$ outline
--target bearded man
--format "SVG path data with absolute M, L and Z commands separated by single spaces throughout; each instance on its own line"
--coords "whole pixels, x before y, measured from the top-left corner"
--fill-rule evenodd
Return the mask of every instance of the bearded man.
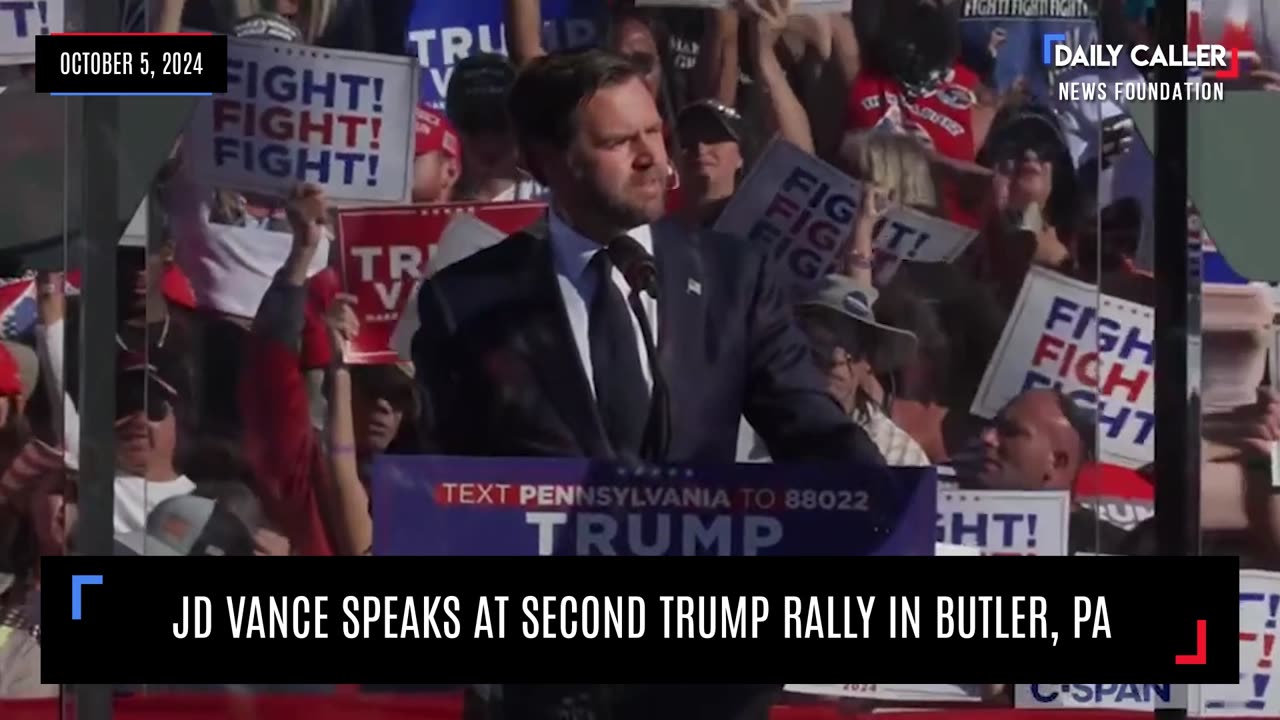
M 423 420 L 437 453 L 490 456 L 572 456 L 632 462 L 734 461 L 739 420 L 744 415 L 761 436 L 775 459 L 850 460 L 883 464 L 876 447 L 828 395 L 769 263 L 764 243 L 686 227 L 663 217 L 669 170 L 662 120 L 636 64 L 604 50 L 553 53 L 528 63 L 509 94 L 509 109 L 525 164 L 538 181 L 551 189 L 551 205 L 544 220 L 440 272 L 422 285 L 414 355 L 425 398 Z

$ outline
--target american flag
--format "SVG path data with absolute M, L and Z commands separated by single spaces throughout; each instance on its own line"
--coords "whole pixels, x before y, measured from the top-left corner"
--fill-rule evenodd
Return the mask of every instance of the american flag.
M 52 447 L 37 439 L 29 441 L 0 477 L 0 506 L 5 504 L 21 506 L 21 502 L 35 489 L 42 484 L 52 488 L 60 487 L 68 471 L 73 469 L 78 463 L 62 449 Z
M 36 281 L 34 276 L 29 275 L 24 277 L 0 280 L 0 338 L 7 339 L 22 338 L 32 331 L 38 321 L 36 294 Z M 78 295 L 79 276 L 77 272 L 67 273 L 66 294 L 70 296 Z
M 11 280 L 0 284 L 0 337 L 10 339 L 25 336 L 37 323 L 37 309 L 34 278 Z

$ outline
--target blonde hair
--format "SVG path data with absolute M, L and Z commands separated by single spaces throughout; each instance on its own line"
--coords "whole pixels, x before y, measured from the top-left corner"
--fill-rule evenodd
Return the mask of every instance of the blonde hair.
M 336 5 L 336 0 L 299 0 L 299 12 L 295 21 L 302 33 L 304 42 L 313 43 L 323 34 L 329 23 Z M 277 4 L 276 0 L 233 0 L 236 19 L 241 20 L 260 13 L 276 11 Z
M 904 205 L 935 210 L 941 206 L 929 152 L 915 139 L 910 136 L 880 131 L 866 131 L 846 135 L 842 142 L 839 154 L 844 170 L 859 180 L 881 185 L 894 195 L 897 202 Z

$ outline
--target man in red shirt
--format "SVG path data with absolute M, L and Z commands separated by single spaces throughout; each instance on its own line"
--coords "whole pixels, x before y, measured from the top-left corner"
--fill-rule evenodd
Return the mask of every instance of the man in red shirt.
M 850 130 L 882 128 L 913 135 L 942 155 L 962 160 L 973 160 L 977 143 L 973 134 L 972 112 L 976 102 L 977 75 L 958 63 L 960 44 L 958 20 L 953 4 L 945 5 L 935 0 L 899 0 L 884 3 L 881 23 L 867 49 L 867 63 L 854 82 L 848 100 L 848 121 Z
M 959 62 L 960 44 L 957 3 L 944 3 L 937 0 L 899 0 L 881 3 L 882 12 L 878 28 L 867 28 L 875 38 L 867 45 L 866 64 L 852 84 L 848 99 L 847 130 L 856 131 L 875 129 L 911 135 L 944 160 L 971 164 L 982 141 L 994 110 L 978 101 L 979 76 Z M 962 199 L 958 180 L 949 173 L 942 183 L 944 207 L 950 220 L 975 227 L 979 224 L 976 208 Z

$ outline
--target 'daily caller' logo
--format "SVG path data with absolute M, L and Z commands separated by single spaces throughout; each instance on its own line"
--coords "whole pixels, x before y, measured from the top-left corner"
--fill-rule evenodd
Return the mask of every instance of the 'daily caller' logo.
M 1137 44 L 1129 47 L 1113 44 L 1098 44 L 1074 46 L 1068 43 L 1066 34 L 1043 34 L 1042 43 L 1042 60 L 1044 65 L 1056 68 L 1088 67 L 1095 68 L 1117 68 L 1125 55 L 1135 68 L 1184 67 L 1190 70 L 1211 70 L 1216 79 L 1234 79 L 1240 77 L 1238 50 L 1215 44 L 1152 46 Z

